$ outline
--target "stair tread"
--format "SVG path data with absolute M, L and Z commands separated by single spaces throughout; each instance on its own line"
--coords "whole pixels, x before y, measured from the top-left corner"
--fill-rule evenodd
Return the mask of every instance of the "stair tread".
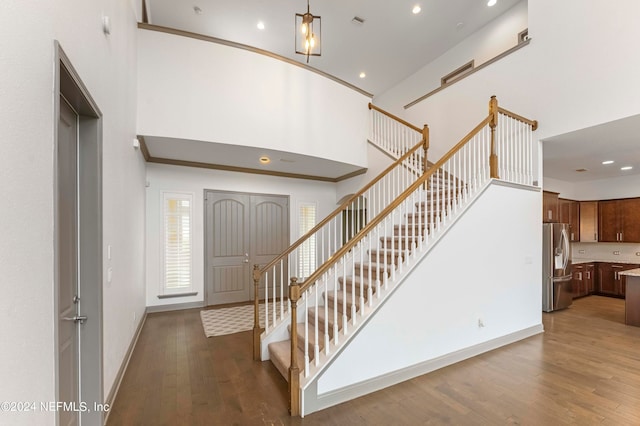
M 331 305 L 335 306 L 336 302 L 340 308 L 345 302 L 345 294 L 343 290 L 337 291 L 337 295 L 332 291 L 327 292 L 327 299 L 331 306 Z M 351 306 L 355 303 L 351 296 L 352 293 L 348 292 L 347 291 L 346 302 L 348 309 L 351 309 Z M 359 298 L 359 294 L 355 301 L 356 310 L 360 309 L 358 304 Z M 367 298 L 365 294 L 365 301 Z M 340 312 L 340 309 L 337 310 Z
M 291 340 L 285 340 L 283 341 L 270 343 L 268 346 L 271 360 L 283 377 L 288 381 L 289 369 L 291 362 Z M 304 353 L 298 348 L 296 352 L 297 357 L 298 365 L 302 370 L 304 367 Z
M 315 327 L 310 322 L 308 332 L 308 342 L 307 342 L 310 359 L 313 359 L 314 355 L 315 333 Z M 304 322 L 296 324 L 296 329 L 298 337 L 298 348 L 304 352 L 304 347 L 305 341 L 304 336 L 305 330 L 305 326 Z M 324 336 L 322 332 L 319 332 L 319 338 L 318 343 L 320 350 L 324 347 Z M 288 329 L 291 334 L 291 328 L 289 324 Z

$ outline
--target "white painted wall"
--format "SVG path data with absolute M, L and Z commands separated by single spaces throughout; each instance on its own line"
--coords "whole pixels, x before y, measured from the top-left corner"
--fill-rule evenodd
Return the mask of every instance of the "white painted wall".
M 0 219 L 2 234 L 0 241 L 0 278 L 3 294 L 0 300 L 0 333 L 4 346 L 0 353 L 0 401 L 48 401 L 54 399 L 55 387 L 53 365 L 54 336 L 53 331 L 53 159 L 52 155 L 53 145 L 53 45 L 51 16 L 54 12 L 53 1 L 27 2 L 16 0 L 3 3 L 0 15 L 0 146 L 0 192 L 2 196 Z M 53 424 L 54 414 L 41 412 L 29 414 L 2 412 L 0 422 L 4 424 Z
M 429 78 L 440 75 L 428 67 L 418 73 L 419 77 L 408 79 L 376 98 L 375 103 L 384 108 L 398 113 L 410 122 L 426 122 L 430 125 L 431 152 L 441 155 L 487 114 L 487 103 L 491 95 L 496 95 L 501 106 L 540 122 L 540 126 L 534 137 L 543 139 L 640 113 L 640 56 L 629 54 L 631 44 L 640 37 L 640 28 L 637 24 L 637 18 L 640 14 L 640 2 L 633 0 L 620 0 L 614 9 L 606 3 L 596 1 L 570 0 L 559 2 L 551 0 L 538 0 L 528 3 L 528 24 L 531 41 L 529 45 L 440 92 L 406 111 L 402 106 L 425 93 L 424 86 Z M 455 49 L 446 55 L 452 66 L 469 59 L 465 51 Z M 481 44 L 484 39 L 477 36 L 477 43 Z M 476 39 L 476 33 L 469 38 Z
M 456 351 L 532 327 L 541 325 L 541 226 L 541 198 L 540 193 L 492 184 L 421 263 L 322 375 L 318 383 L 318 394 L 336 390 L 452 353 Z M 482 319 L 485 328 L 478 328 L 478 319 Z
M 367 146 L 368 168 L 366 173 L 347 179 L 336 184 L 337 200 L 341 200 L 344 196 L 357 193 L 361 189 L 368 183 L 376 177 L 388 167 L 394 160 L 379 149 L 375 147 L 372 143 L 368 143 Z
M 147 251 L 146 261 L 147 269 L 146 302 L 148 306 L 169 305 L 174 304 L 200 302 L 204 301 L 204 189 L 251 193 L 286 195 L 290 196 L 290 238 L 292 242 L 300 237 L 296 207 L 299 202 L 317 202 L 317 218 L 322 219 L 336 208 L 336 197 L 335 184 L 331 183 L 259 175 L 156 164 L 149 163 L 147 167 L 147 180 L 149 184 L 146 195 L 147 211 L 146 219 Z M 161 257 L 161 223 L 162 216 L 160 198 L 161 191 L 191 192 L 194 194 L 193 219 L 194 244 L 193 251 L 193 268 L 194 290 L 199 293 L 195 296 L 158 299 L 160 285 Z
M 397 115 L 406 116 L 403 106 L 441 86 L 441 78 L 472 60 L 477 67 L 505 51 L 517 45 L 517 34 L 528 27 L 528 19 L 527 0 L 522 0 L 497 18 L 474 33 L 457 45 L 391 89 L 375 97 L 375 102 L 380 105 L 384 105 Z M 412 114 L 417 123 L 427 123 L 432 126 L 432 116 Z
M 267 148 L 314 156 L 366 167 L 366 141 L 368 129 L 368 97 L 320 75 L 267 56 L 215 43 L 141 29 L 138 33 L 139 70 L 138 103 L 138 134 Z
M 55 401 L 55 386 L 53 286 L 54 274 L 53 208 L 54 74 L 54 39 L 58 39 L 103 114 L 104 243 L 113 245 L 114 282 L 104 290 L 104 392 L 109 392 L 137 325 L 132 318 L 135 311 L 139 320 L 144 310 L 144 163 L 131 144 L 136 132 L 136 45 L 136 24 L 131 2 L 108 0 L 78 3 L 67 0 L 30 2 L 8 0 L 3 2 L 0 17 L 0 139 L 0 190 L 3 195 L 1 221 L 4 225 L 0 246 L 0 273 L 4 296 L 0 300 L 0 335 L 9 345 L 0 352 L 0 401 Z M 54 424 L 55 413 L 38 411 L 30 413 L 2 414 L 0 424 Z M 101 18 L 103 13 L 111 17 L 112 33 L 108 38 L 102 33 Z

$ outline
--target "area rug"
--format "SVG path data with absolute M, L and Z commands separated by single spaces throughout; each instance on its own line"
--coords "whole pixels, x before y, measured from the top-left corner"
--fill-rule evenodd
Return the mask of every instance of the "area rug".
M 253 329 L 254 321 L 254 305 L 244 305 L 235 307 L 201 310 L 200 314 L 205 334 L 208 337 L 226 335 L 245 331 Z M 264 304 L 259 304 L 259 310 L 260 324 L 264 326 L 265 322 Z M 276 312 L 279 317 L 280 311 L 280 301 L 276 305 Z M 270 324 L 273 320 L 272 311 L 270 311 Z M 272 304 L 269 308 L 272 309 Z

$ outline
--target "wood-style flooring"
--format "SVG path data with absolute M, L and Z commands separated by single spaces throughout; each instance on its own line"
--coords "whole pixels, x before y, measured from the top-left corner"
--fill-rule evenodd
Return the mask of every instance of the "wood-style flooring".
M 251 332 L 210 338 L 204 337 L 198 309 L 154 314 L 148 316 L 110 414 L 108 425 L 416 425 L 420 424 L 481 425 L 521 424 L 526 425 L 640 425 L 640 327 L 624 326 L 624 300 L 594 296 L 576 300 L 568 310 L 543 315 L 544 333 L 366 396 L 302 418 L 290 418 L 287 411 L 286 384 L 271 362 L 254 362 L 251 357 Z

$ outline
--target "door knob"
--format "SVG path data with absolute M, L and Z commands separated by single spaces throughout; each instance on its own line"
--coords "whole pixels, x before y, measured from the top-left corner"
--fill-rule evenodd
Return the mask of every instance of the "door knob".
M 66 321 L 73 321 L 77 323 L 78 322 L 82 324 L 87 320 L 87 316 L 83 316 L 77 315 L 73 317 L 63 317 L 62 319 Z
M 249 263 L 249 259 L 245 259 L 244 258 L 243 263 Z

